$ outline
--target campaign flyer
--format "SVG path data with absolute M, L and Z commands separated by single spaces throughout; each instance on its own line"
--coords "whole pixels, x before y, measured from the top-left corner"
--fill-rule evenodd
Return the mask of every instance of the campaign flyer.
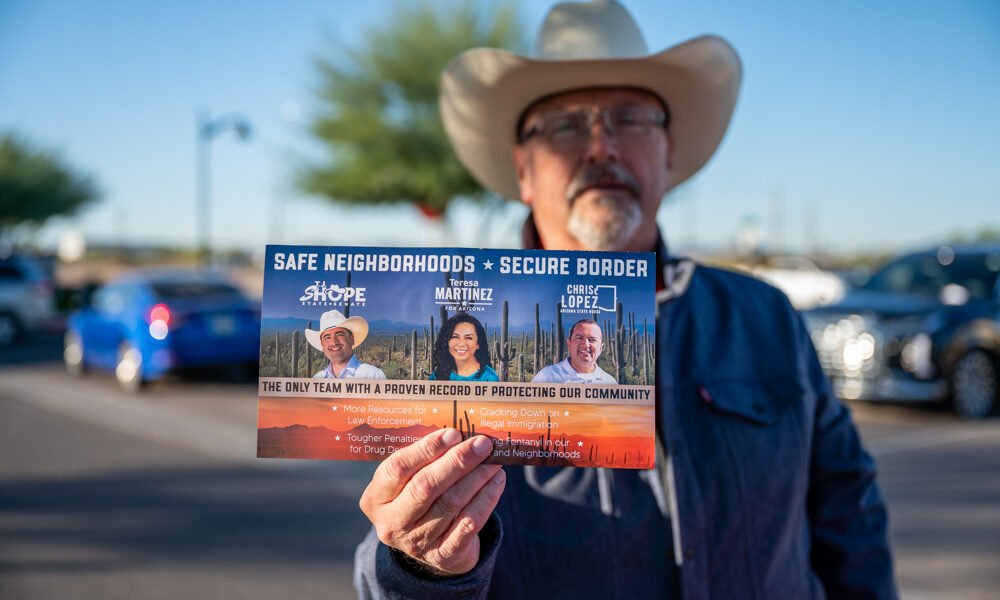
M 651 469 L 655 459 L 655 258 L 653 253 L 627 253 L 445 248 L 395 248 L 268 245 L 262 304 L 257 457 L 379 461 L 436 429 L 454 426 L 463 436 L 488 435 L 495 447 L 489 462 L 505 464 Z

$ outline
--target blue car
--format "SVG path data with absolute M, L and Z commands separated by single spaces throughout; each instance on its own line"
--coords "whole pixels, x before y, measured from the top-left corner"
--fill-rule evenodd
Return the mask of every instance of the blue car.
M 68 320 L 64 348 L 64 361 L 69 372 L 78 376 L 91 369 L 111 371 L 125 391 L 136 392 L 146 383 L 161 378 L 169 372 L 190 367 L 243 365 L 256 367 L 259 353 L 260 316 L 259 306 L 221 276 L 206 272 L 172 270 L 136 272 L 122 277 L 107 284 L 95 291 L 88 306 L 72 314 Z

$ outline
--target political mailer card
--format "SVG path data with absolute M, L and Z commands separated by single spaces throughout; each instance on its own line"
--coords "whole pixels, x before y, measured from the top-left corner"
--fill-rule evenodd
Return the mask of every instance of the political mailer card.
M 262 304 L 257 457 L 379 461 L 438 428 L 456 427 L 464 436 L 487 435 L 495 446 L 489 462 L 505 464 L 651 469 L 655 458 L 655 254 L 643 253 L 435 248 L 328 247 L 268 245 Z

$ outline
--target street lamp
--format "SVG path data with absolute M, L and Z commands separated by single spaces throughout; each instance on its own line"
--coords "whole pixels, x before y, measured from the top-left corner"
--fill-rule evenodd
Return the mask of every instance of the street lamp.
M 202 111 L 197 117 L 196 127 L 197 195 L 198 245 L 198 258 L 199 264 L 206 266 L 211 264 L 212 253 L 211 242 L 211 212 L 210 205 L 211 183 L 211 166 L 210 143 L 214 138 L 230 129 L 234 131 L 238 139 L 245 141 L 251 137 L 252 129 L 248 120 L 239 114 L 232 113 L 213 118 L 208 111 Z

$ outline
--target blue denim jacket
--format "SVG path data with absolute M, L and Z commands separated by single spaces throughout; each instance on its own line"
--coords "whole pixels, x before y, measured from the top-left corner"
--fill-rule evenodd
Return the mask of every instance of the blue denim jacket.
M 361 598 L 635 598 L 680 596 L 687 599 L 728 598 L 896 598 L 892 561 L 887 539 L 887 514 L 875 481 L 875 465 L 862 447 L 848 410 L 833 396 L 801 319 L 780 292 L 752 278 L 687 262 L 667 261 L 665 281 L 674 283 L 658 295 L 657 342 L 658 429 L 669 457 L 653 471 L 561 468 L 508 467 L 505 493 L 483 533 L 481 560 L 471 572 L 454 580 L 428 581 L 411 574 L 371 531 L 356 552 L 355 584 Z

